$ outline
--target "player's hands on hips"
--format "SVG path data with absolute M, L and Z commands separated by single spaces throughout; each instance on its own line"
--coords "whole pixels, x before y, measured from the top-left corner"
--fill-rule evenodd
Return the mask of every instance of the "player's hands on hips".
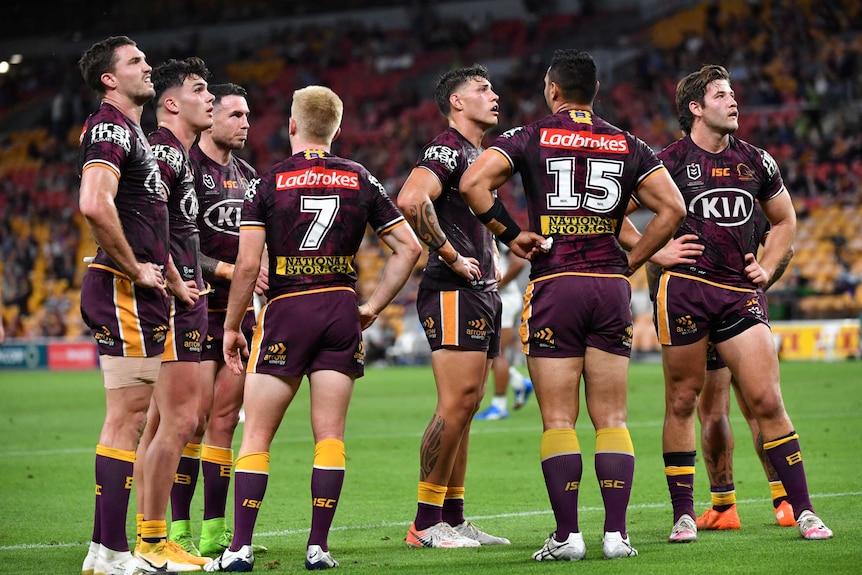
M 359 306 L 359 312 L 362 331 L 366 329 L 374 323 L 378 317 L 378 312 L 374 310 L 367 302 Z
M 268 288 L 268 268 L 261 266 L 256 280 L 254 291 L 257 295 L 264 295 Z
M 137 276 L 130 278 L 134 284 L 142 287 L 153 288 L 160 292 L 162 296 L 167 297 L 166 280 L 159 266 L 153 263 L 146 262 L 139 263 Z
M 672 267 L 676 265 L 691 264 L 695 264 L 698 257 L 702 255 L 704 248 L 703 244 L 696 243 L 699 238 L 696 234 L 686 234 L 673 239 L 650 258 L 651 262 L 664 268 Z
M 745 258 L 746 265 L 744 271 L 748 279 L 763 289 L 768 284 L 771 277 L 771 273 L 761 266 L 752 253 L 746 253 Z
M 200 295 L 200 291 L 194 280 L 189 280 L 178 284 L 170 284 L 169 286 L 172 292 L 183 305 L 187 308 L 193 307 L 199 299 Z
M 225 363 L 235 375 L 241 375 L 243 372 L 243 365 L 242 358 L 247 358 L 250 354 L 247 346 L 247 342 L 241 331 L 225 329 L 223 337 L 223 352 Z
M 441 256 L 440 258 L 449 268 L 460 276 L 472 282 L 481 279 L 482 273 L 479 262 L 474 258 L 464 256 L 459 254 L 453 263 L 445 262 Z

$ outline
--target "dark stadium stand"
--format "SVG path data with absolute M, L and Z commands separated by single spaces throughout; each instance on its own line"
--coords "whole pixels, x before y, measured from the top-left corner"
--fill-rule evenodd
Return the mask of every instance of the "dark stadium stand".
M 784 278 L 770 292 L 774 318 L 855 317 L 862 311 L 862 235 L 858 231 L 862 222 L 862 6 L 857 2 L 797 2 L 795 9 L 733 0 L 711 3 L 676 2 L 683 8 L 658 19 L 633 8 L 612 14 L 554 9 L 554 2 L 540 12 L 527 12 L 521 2 L 501 2 L 501 10 L 476 16 L 473 11 L 491 2 L 441 2 L 432 10 L 411 2 L 402 26 L 363 17 L 357 6 L 390 9 L 398 2 L 329 2 L 323 15 L 307 12 L 293 24 L 284 14 L 272 14 L 269 1 L 199 0 L 184 3 L 148 2 L 146 16 L 133 3 L 63 2 L 82 10 L 72 20 L 48 19 L 39 33 L 68 39 L 68 52 L 37 57 L 0 79 L 0 241 L 2 245 L 2 314 L 8 337 L 80 336 L 83 328 L 76 300 L 83 271 L 82 257 L 96 250 L 77 211 L 75 149 L 82 121 L 95 105 L 74 64 L 81 51 L 102 35 L 125 33 L 137 39 L 152 63 L 193 52 L 207 60 L 217 81 L 235 81 L 249 88 L 252 111 L 250 141 L 243 155 L 261 171 L 290 152 L 284 133 L 292 90 L 314 82 L 331 86 L 345 101 L 344 131 L 333 150 L 366 164 L 395 195 L 422 147 L 444 123 L 430 97 L 436 76 L 449 66 L 477 61 L 489 66 L 502 105 L 500 131 L 535 120 L 546 112 L 538 87 L 551 52 L 578 39 L 598 57 L 602 85 L 597 112 L 660 149 L 679 137 L 673 100 L 676 79 L 706 62 L 722 63 L 731 70 L 741 109 L 740 136 L 774 153 L 800 215 L 795 257 Z M 384 248 L 371 237 L 358 256 L 361 290 L 372 289 Z M 413 286 L 404 291 L 382 327 L 397 335 L 403 328 L 405 307 L 411 322 Z M 522 193 L 516 183 L 501 190 L 524 223 Z M 258 31 L 232 43 L 229 31 L 239 24 Z M 86 15 L 100 23 L 91 29 L 78 22 Z M 4 47 L 17 37 L 4 29 Z M 214 29 L 222 32 L 218 44 L 211 39 Z M 635 276 L 634 288 L 643 287 L 643 277 Z M 89 29 L 86 39 L 76 30 Z

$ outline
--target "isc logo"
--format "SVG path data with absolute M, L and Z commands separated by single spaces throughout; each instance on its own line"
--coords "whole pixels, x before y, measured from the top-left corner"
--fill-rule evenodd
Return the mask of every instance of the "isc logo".
M 261 507 L 262 501 L 258 500 L 248 499 L 244 499 L 242 503 L 242 506 L 256 509 L 260 509 Z
M 711 169 L 711 177 L 730 177 L 730 168 L 717 168 L 715 167 Z
M 319 497 L 317 498 L 313 498 L 312 502 L 313 506 L 317 507 L 330 508 L 334 508 L 336 504 L 337 500 L 327 498 Z
M 604 479 L 599 481 L 600 488 L 621 489 L 625 489 L 625 482 L 621 480 Z

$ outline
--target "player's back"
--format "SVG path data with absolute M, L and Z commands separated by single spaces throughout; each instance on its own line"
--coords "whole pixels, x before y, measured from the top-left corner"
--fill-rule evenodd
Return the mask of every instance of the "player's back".
M 654 152 L 639 139 L 585 110 L 571 110 L 549 115 L 531 125 L 506 132 L 494 142 L 493 148 L 501 152 L 523 178 L 531 230 L 554 239 L 554 246 L 550 253 L 535 255 L 531 268 L 532 278 L 565 271 L 601 274 L 625 274 L 628 265 L 626 255 L 616 239 L 631 195 L 644 180 L 662 167 Z
M 404 219 L 378 181 L 361 164 L 318 150 L 306 150 L 278 163 L 252 183 L 247 192 L 242 215 L 241 228 L 265 228 L 270 265 L 270 298 L 286 293 L 339 286 L 353 287 L 357 277 L 354 260 L 368 224 L 380 235 Z

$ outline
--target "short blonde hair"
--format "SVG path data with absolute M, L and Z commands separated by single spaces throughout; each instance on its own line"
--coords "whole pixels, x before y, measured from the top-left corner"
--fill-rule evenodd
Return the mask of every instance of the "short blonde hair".
M 307 138 L 317 140 L 321 143 L 331 143 L 341 123 L 343 112 L 343 103 L 337 94 L 328 87 L 312 85 L 295 91 L 291 108 L 291 114 L 296 124 L 298 133 Z

